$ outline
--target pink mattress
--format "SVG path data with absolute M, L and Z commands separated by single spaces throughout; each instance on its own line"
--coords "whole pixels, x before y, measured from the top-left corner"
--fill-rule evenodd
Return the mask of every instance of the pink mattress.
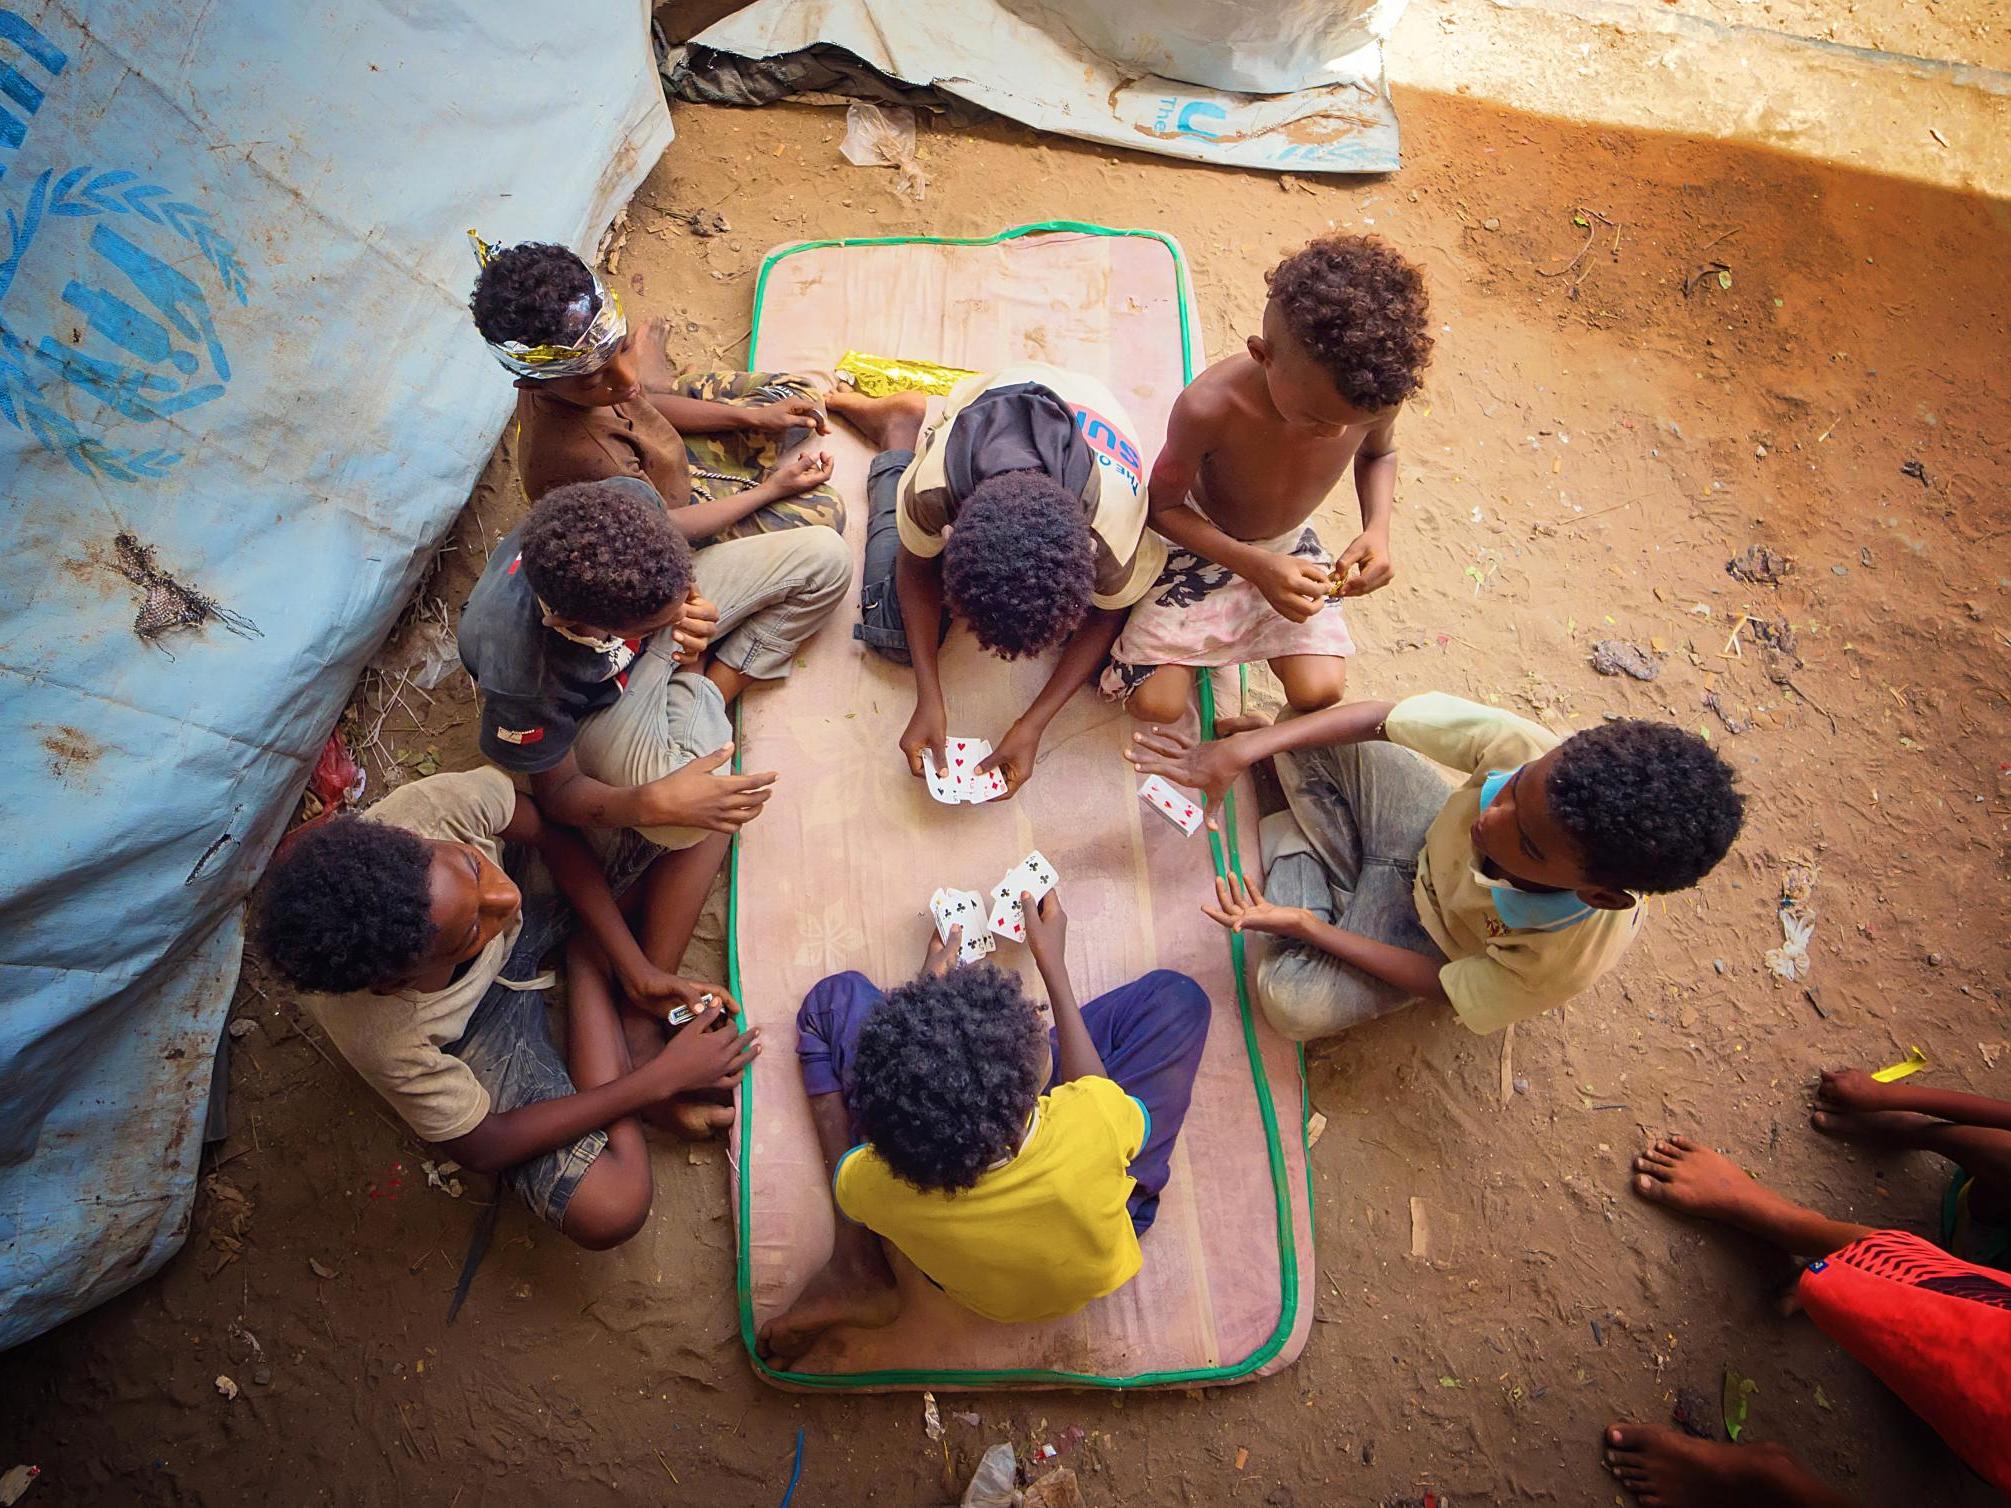
M 754 1363 L 768 1380 L 787 1387 L 1192 1386 L 1262 1376 L 1294 1361 L 1311 1324 L 1313 1263 L 1299 1054 L 1251 1012 L 1227 936 L 1198 912 L 1222 853 L 1145 810 L 1121 750 L 1130 728 L 1123 712 L 1084 690 L 1050 727 L 1034 777 L 1014 800 L 979 807 L 938 805 L 909 773 L 895 743 L 912 708 L 912 678 L 853 640 L 857 596 L 809 645 L 785 689 L 748 698 L 739 748 L 744 767 L 780 771 L 775 797 L 737 843 L 730 940 L 736 990 L 767 1044 L 742 1095 L 733 1148 L 742 1330 L 747 1343 L 829 1257 L 834 1215 L 796 1064 L 794 1014 L 808 987 L 825 974 L 856 968 L 888 986 L 918 966 L 936 885 L 985 891 L 1009 865 L 1037 847 L 1057 866 L 1070 915 L 1069 968 L 1082 1000 L 1163 965 L 1193 975 L 1208 990 L 1216 1016 L 1141 1274 L 1124 1288 L 1061 1322 L 1007 1327 L 969 1314 L 898 1259 L 904 1312 L 889 1329 L 835 1331 L 785 1373 Z M 770 253 L 757 285 L 752 364 L 756 370 L 829 370 L 848 349 L 983 370 L 1034 358 L 1097 375 L 1132 408 L 1150 465 L 1173 398 L 1202 359 L 1185 266 L 1176 244 L 1156 233 L 1026 227 L 984 242 L 860 241 L 790 245 Z M 998 739 L 1047 673 L 1046 663 L 1004 665 L 955 631 L 943 656 L 950 733 Z M 830 438 L 855 553 L 864 549 L 866 446 L 837 424 Z M 1237 860 L 1255 867 L 1254 809 L 1244 791 Z M 1023 947 L 1002 942 L 995 960 L 1039 985 Z

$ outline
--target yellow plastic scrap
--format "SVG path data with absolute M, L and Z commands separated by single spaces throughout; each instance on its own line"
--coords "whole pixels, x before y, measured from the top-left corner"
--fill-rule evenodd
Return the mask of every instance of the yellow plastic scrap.
M 1923 1051 L 1917 1045 L 1909 1047 L 1906 1058 L 1873 1072 L 1870 1076 L 1876 1081 L 1888 1083 L 1904 1078 L 1927 1066 L 1928 1061 Z
M 849 378 L 857 391 L 867 396 L 882 397 L 901 392 L 915 391 L 947 396 L 959 382 L 977 374 L 972 371 L 920 360 L 876 356 L 849 350 L 836 365 L 836 372 Z

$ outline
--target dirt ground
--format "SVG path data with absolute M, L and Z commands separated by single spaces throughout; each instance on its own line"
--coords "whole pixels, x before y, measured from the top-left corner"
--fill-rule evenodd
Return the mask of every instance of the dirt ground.
M 1624 967 L 1568 1008 L 1486 1040 L 1425 1009 L 1369 1026 L 1309 1056 L 1310 1097 L 1330 1123 L 1315 1152 L 1318 1323 L 1298 1365 L 1263 1384 L 1164 1395 L 943 1395 L 947 1444 L 926 1442 L 918 1397 L 797 1397 L 756 1382 L 736 1336 L 724 1149 L 659 1146 L 657 1218 L 678 1232 L 668 1274 L 577 1251 L 510 1208 L 458 1324 L 443 1319 L 482 1183 L 457 1200 L 427 1187 L 422 1156 L 263 976 L 248 976 L 230 1070 L 231 1122 L 185 1249 L 157 1279 L 0 1360 L 0 1464 L 41 1463 L 31 1503 L 776 1503 L 802 1430 L 801 1505 L 932 1505 L 951 1499 L 985 1443 L 1086 1440 L 1069 1451 L 1092 1505 L 1456 1502 L 1616 1502 L 1595 1447 L 1608 1418 L 1666 1419 L 1679 1386 L 1716 1396 L 1727 1367 L 1756 1379 L 1750 1437 L 1790 1442 L 1820 1473 L 1871 1503 L 1986 1503 L 1990 1496 L 1866 1371 L 1770 1301 L 1785 1272 L 1752 1244 L 1645 1207 L 1626 1190 L 1628 1157 L 1664 1127 L 1704 1136 L 1789 1193 L 1839 1216 L 1932 1232 L 1944 1166 L 1830 1145 L 1807 1128 L 1807 1090 L 1820 1064 L 1886 1064 L 1919 1044 L 1937 1085 L 2007 1094 L 2005 835 L 2011 808 L 2011 506 L 2006 505 L 2007 211 L 1994 205 L 1704 143 L 1588 129 L 1405 92 L 1405 170 L 1375 181 L 1285 181 L 1048 141 L 1007 123 L 923 138 L 928 197 L 917 207 L 839 157 L 840 109 L 675 110 L 678 139 L 638 197 L 618 276 L 630 307 L 682 319 L 693 363 L 727 366 L 744 354 L 754 270 L 767 247 L 796 238 L 903 231 L 970 235 L 1055 216 L 1165 229 L 1187 248 L 1213 354 L 1257 328 L 1266 266 L 1315 232 L 1372 228 L 1428 269 L 1440 338 L 1427 390 L 1403 418 L 1394 587 L 1354 607 L 1357 694 L 1448 688 L 1572 727 L 1615 713 L 1665 716 L 1719 740 L 1754 798 L 1735 856 L 1699 891 L 1662 902 Z M 453 684 L 388 702 L 371 773 L 472 760 L 467 699 Z M 478 557 L 522 509 L 506 469 L 491 468 L 430 590 L 455 607 Z M 1790 865 L 1815 868 L 1810 988 L 1768 974 Z M 1590 646 L 1609 637 L 1650 647 L 1661 670 L 1652 684 L 1594 674 Z M 1740 584 L 1725 563 L 1760 542 L 1794 563 L 1777 587 Z M 1743 615 L 1791 624 L 1795 652 L 1769 660 Z M 673 215 L 719 212 L 731 230 L 701 240 Z M 1429 1254 L 1411 1258 L 1411 1201 L 1428 1212 Z M 717 968 L 716 926 L 687 966 Z M 1344 494 L 1328 538 L 1351 537 Z

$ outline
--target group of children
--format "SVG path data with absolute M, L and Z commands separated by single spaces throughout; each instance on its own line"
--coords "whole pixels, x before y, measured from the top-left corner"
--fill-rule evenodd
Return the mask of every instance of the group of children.
M 916 703 L 898 744 L 912 774 L 944 763 L 946 720 L 938 651 L 954 618 L 999 659 L 1053 656 L 1052 672 L 985 761 L 1012 794 L 1034 776 L 1051 719 L 1091 681 L 1138 718 L 1132 763 L 1218 799 L 1255 762 L 1272 761 L 1287 804 L 1262 822 L 1263 879 L 1221 881 L 1201 909 L 1223 927 L 1264 936 L 1255 997 L 1273 1026 L 1298 1040 L 1326 1035 L 1415 1001 L 1448 1002 L 1466 1027 L 1486 1033 L 1570 999 L 1616 963 L 1641 926 L 1643 896 L 1697 884 L 1730 849 L 1745 805 L 1730 769 L 1703 738 L 1663 723 L 1619 719 L 1563 739 L 1524 718 L 1441 693 L 1347 703 L 1347 603 L 1390 583 L 1396 418 L 1432 351 L 1421 274 L 1379 240 L 1316 240 L 1273 269 L 1261 332 L 1182 392 L 1149 470 L 1134 420 L 1090 375 L 1029 363 L 963 381 L 931 424 L 923 394 L 870 398 L 799 374 L 679 373 L 658 320 L 631 327 L 612 289 L 565 247 L 477 245 L 474 324 L 518 389 L 517 467 L 532 508 L 496 548 L 460 615 L 459 653 L 480 694 L 483 768 L 412 781 L 357 816 L 312 823 L 283 844 L 265 883 L 261 945 L 347 1058 L 418 1134 L 470 1168 L 497 1171 L 543 1218 L 590 1248 L 626 1240 L 648 1216 L 650 1184 L 642 1121 L 703 1137 L 731 1119 L 731 1089 L 762 1044 L 723 987 L 675 972 L 734 832 L 759 816 L 776 777 L 728 770 L 735 698 L 779 680 L 848 593 L 852 555 L 822 436 L 839 419 L 874 445 L 855 638 L 913 671 Z M 1135 1275 L 1204 1044 L 1211 1008 L 1195 981 L 1163 970 L 1078 1007 L 1064 962 L 1066 915 L 1053 892 L 1025 902 L 1027 941 L 1055 1020 L 1048 1031 L 1015 974 L 958 957 L 932 927 L 920 972 L 884 992 L 857 973 L 816 982 L 798 1014 L 802 1074 L 841 1216 L 832 1262 L 759 1338 L 771 1360 L 793 1360 L 833 1324 L 887 1324 L 898 1306 L 884 1240 L 963 1305 L 1002 1322 L 1055 1318 Z M 1188 699 L 1196 671 L 1263 660 L 1283 685 L 1286 717 L 1224 720 L 1204 742 Z M 1309 520 L 1352 468 L 1362 528 L 1336 555 Z M 545 1023 L 545 957 L 567 933 L 565 1053 Z

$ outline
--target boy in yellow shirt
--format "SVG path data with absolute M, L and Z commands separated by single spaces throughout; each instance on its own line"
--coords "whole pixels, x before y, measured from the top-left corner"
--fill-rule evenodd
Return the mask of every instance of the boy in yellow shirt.
M 1450 1004 L 1468 1029 L 1485 1034 L 1570 1000 L 1615 964 L 1640 928 L 1640 896 L 1695 886 L 1721 861 L 1740 829 L 1745 804 L 1730 766 L 1701 737 L 1667 724 L 1631 718 L 1608 722 L 1563 738 L 1520 716 L 1441 693 L 1348 703 L 1202 744 L 1162 728 L 1141 731 L 1127 754 L 1136 767 L 1221 798 L 1239 774 L 1259 759 L 1272 758 L 1290 808 L 1262 823 L 1265 881 L 1217 881 L 1217 905 L 1202 910 L 1223 926 L 1272 936 L 1258 973 L 1257 999 L 1274 1026 L 1299 1041 L 1327 1036 L 1420 999 Z M 1433 765 L 1453 771 L 1464 783 L 1450 790 Z
M 1066 917 L 1056 891 L 1039 902 L 1023 897 L 1028 947 L 1048 991 L 1056 1026 L 1047 1033 L 1016 976 L 987 963 L 956 965 L 961 929 L 930 945 L 919 977 L 885 995 L 855 971 L 815 985 L 798 1013 L 799 1054 L 821 1150 L 832 1173 L 837 1219 L 832 1259 L 759 1335 L 760 1352 L 770 1362 L 791 1363 L 833 1325 L 884 1326 L 896 1319 L 900 1302 L 882 1238 L 955 1299 L 988 1319 L 1018 1324 L 1062 1317 L 1128 1283 L 1142 1265 L 1138 1238 L 1153 1222 L 1206 1038 L 1211 1005 L 1198 983 L 1162 969 L 1078 1007 L 1065 967 Z

